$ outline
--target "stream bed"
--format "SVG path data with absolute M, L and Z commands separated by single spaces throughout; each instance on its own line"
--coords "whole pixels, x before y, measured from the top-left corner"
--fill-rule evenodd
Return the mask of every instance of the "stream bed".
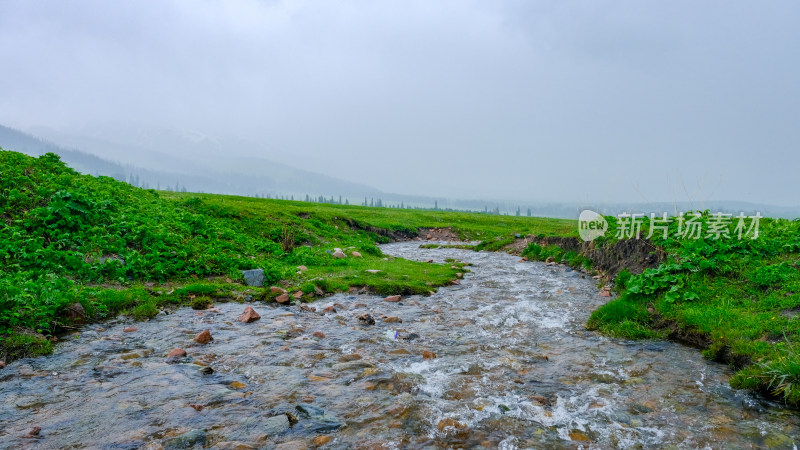
M 386 255 L 439 262 L 451 258 L 474 264 L 459 285 L 442 288 L 430 297 L 413 296 L 391 303 L 378 296 L 337 294 L 301 307 L 256 303 L 217 303 L 213 309 L 199 312 L 185 307 L 138 324 L 125 319 L 89 326 L 72 336 L 65 336 L 52 356 L 15 361 L 0 373 L 0 448 L 278 448 L 282 449 L 323 448 L 417 449 L 432 448 L 795 448 L 800 441 L 800 413 L 728 386 L 729 368 L 703 359 L 699 351 L 670 342 L 613 340 L 583 328 L 591 312 L 608 299 L 599 296 L 595 280 L 578 272 L 504 254 L 451 249 L 419 249 L 419 241 L 382 245 Z M 237 317 L 248 304 L 262 316 L 253 323 L 237 322 Z M 194 335 L 208 329 L 215 340 L 204 345 L 193 342 Z M 169 359 L 165 357 L 174 347 L 186 350 L 187 357 Z M 366 313 L 374 317 L 374 325 L 358 318 Z

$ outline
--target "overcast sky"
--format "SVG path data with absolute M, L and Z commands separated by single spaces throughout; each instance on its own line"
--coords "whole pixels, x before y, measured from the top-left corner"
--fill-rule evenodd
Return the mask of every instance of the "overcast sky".
M 213 136 L 236 136 L 265 144 L 260 156 L 400 193 L 529 200 L 610 201 L 741 200 L 783 205 L 800 205 L 800 3 L 796 1 L 469 1 L 64 1 L 0 1 L 0 124 L 17 127 L 46 126 L 66 131 L 86 130 L 104 123 L 134 123 L 146 127 L 190 130 Z

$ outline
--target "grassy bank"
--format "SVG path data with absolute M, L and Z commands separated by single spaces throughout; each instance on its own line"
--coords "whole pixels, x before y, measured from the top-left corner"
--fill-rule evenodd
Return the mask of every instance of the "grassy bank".
M 66 166 L 52 153 L 35 159 L 15 152 L 0 151 L 0 361 L 51 352 L 50 337 L 86 321 L 100 321 L 121 313 L 145 320 L 169 305 L 192 305 L 201 309 L 214 301 L 271 300 L 277 295 L 268 290 L 269 285 L 279 285 L 292 292 L 302 291 L 302 301 L 310 301 L 319 295 L 356 288 L 383 294 L 425 294 L 451 282 L 464 269 L 457 264 L 430 264 L 386 257 L 376 245 L 397 238 L 416 236 L 421 228 L 450 227 L 462 238 L 483 240 L 495 246 L 508 241 L 517 233 L 550 235 L 574 233 L 573 221 L 446 212 L 333 205 L 202 194 L 173 193 L 139 189 L 110 178 L 80 175 Z M 265 288 L 246 287 L 240 270 L 264 268 Z M 338 246 L 349 257 L 335 260 L 330 253 Z
M 649 269 L 638 275 L 623 272 L 618 275 L 615 284 L 621 295 L 592 314 L 588 326 L 610 335 L 628 338 L 670 338 L 701 347 L 707 358 L 730 364 L 737 371 L 731 382 L 734 387 L 752 389 L 780 399 L 793 406 L 800 405 L 800 239 L 800 221 L 760 219 L 759 237 L 738 239 L 736 228 L 738 220 L 734 219 L 728 229 L 731 239 L 714 239 L 704 235 L 699 239 L 676 238 L 678 222 L 671 223 L 667 240 L 657 233 L 651 240 L 667 252 L 667 260 L 656 269 Z M 705 231 L 715 219 L 707 212 L 700 220 Z
M 414 236 L 431 228 L 448 228 L 462 239 L 480 241 L 472 250 L 498 250 L 517 243 L 516 235 L 577 237 L 576 221 L 479 214 L 334 205 L 203 194 L 161 192 L 139 189 L 109 178 L 79 175 L 50 154 L 35 158 L 0 150 L 0 361 L 51 352 L 51 337 L 84 321 L 100 321 L 123 313 L 144 321 L 166 307 L 182 305 L 204 308 L 217 301 L 272 301 L 276 295 L 267 288 L 273 284 L 302 294 L 301 302 L 355 288 L 382 294 L 425 294 L 453 281 L 465 269 L 457 263 L 433 264 L 403 260 L 384 256 L 375 244 Z M 792 406 L 800 404 L 800 221 L 761 219 L 758 239 L 736 239 L 735 220 L 727 228 L 733 239 L 674 239 L 679 224 L 672 222 L 667 240 L 657 233 L 650 241 L 667 257 L 661 265 L 637 275 L 624 270 L 614 280 L 619 297 L 594 312 L 587 326 L 610 335 L 626 338 L 670 338 L 701 346 L 706 357 L 729 363 L 737 370 L 731 384 L 779 397 Z M 575 267 L 592 267 L 592 261 L 577 247 L 567 251 L 541 240 L 522 249 L 528 258 L 568 263 Z M 246 287 L 240 270 L 264 268 L 265 288 Z M 614 238 L 595 240 L 592 251 L 614 245 Z M 330 253 L 337 247 L 345 250 L 348 258 L 336 259 Z M 712 218 L 706 214 L 700 220 L 707 228 Z M 645 221 L 642 235 L 647 235 L 649 224 Z

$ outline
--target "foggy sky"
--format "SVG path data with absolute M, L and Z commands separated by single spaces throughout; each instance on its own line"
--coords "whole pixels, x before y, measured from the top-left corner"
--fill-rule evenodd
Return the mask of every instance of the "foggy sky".
M 81 133 L 106 123 L 133 123 L 146 127 L 190 130 L 212 136 L 235 136 L 264 144 L 259 156 L 399 193 L 475 198 L 601 202 L 613 201 L 736 200 L 798 206 L 800 154 L 800 2 L 794 1 L 430 1 L 12 1 L 0 0 L 0 124 L 22 128 L 44 126 Z

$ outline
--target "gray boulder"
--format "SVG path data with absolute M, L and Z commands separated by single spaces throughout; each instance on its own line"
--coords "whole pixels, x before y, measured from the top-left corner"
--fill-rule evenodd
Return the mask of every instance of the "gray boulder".
M 246 270 L 242 271 L 243 276 L 244 274 L 245 281 L 248 286 L 258 287 L 262 287 L 265 281 L 265 277 L 263 269 L 254 269 L 250 270 Z

